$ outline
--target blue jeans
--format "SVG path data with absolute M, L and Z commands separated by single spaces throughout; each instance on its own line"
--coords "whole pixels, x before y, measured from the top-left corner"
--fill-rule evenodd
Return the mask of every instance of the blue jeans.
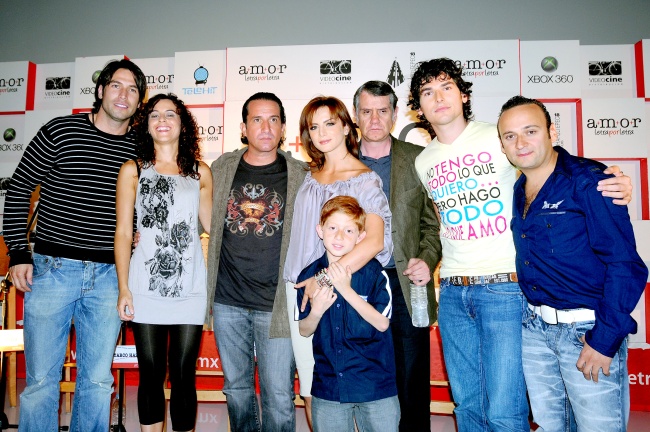
M 314 432 L 344 431 L 355 432 L 355 419 L 359 432 L 397 432 L 400 418 L 400 408 L 397 395 L 383 399 L 360 403 L 343 403 L 312 397 L 312 419 Z
M 451 285 L 447 279 L 442 279 L 440 289 L 439 326 L 441 333 L 445 362 L 456 407 L 455 412 L 459 432 L 508 431 L 529 432 L 528 409 L 521 357 L 522 342 L 521 335 L 521 326 L 527 303 L 517 283 L 506 283 L 460 286 Z
M 213 313 L 216 343 L 221 359 L 221 364 L 224 374 L 224 386 L 223 391 L 226 396 L 231 431 L 236 432 L 265 431 L 295 431 L 294 378 L 295 366 L 290 338 L 268 338 L 272 313 L 214 303 Z M 258 406 L 255 389 L 255 362 L 257 358 L 261 398 L 261 417 Z
M 77 376 L 70 430 L 74 432 L 106 432 L 108 428 L 113 379 L 110 368 L 121 323 L 116 308 L 118 294 L 116 273 L 114 265 L 54 257 L 34 254 L 33 282 L 30 292 L 25 293 L 24 337 L 25 341 L 26 377 L 27 386 L 20 396 L 20 431 L 29 431 L 58 432 L 59 386 L 71 322 L 73 316 L 76 335 L 76 348 Z
M 625 340 L 612 360 L 610 367 L 610 376 L 604 376 L 600 370 L 598 383 L 586 380 L 576 366 L 583 344 L 580 339 L 594 326 L 594 321 L 586 321 L 569 324 L 550 325 L 530 311 L 522 329 L 523 341 L 523 364 L 534 420 L 540 427 L 537 431 L 552 432 L 581 431 L 617 432 L 626 430 L 630 406 L 627 367 L 627 340 Z

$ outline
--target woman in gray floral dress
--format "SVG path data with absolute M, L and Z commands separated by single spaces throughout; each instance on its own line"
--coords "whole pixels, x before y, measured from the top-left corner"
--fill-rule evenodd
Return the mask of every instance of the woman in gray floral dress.
M 116 199 L 117 223 L 115 238 L 115 253 L 119 290 L 118 309 L 121 319 L 132 321 L 139 365 L 140 381 L 138 392 L 138 410 L 142 431 L 161 431 L 165 410 L 163 387 L 168 362 L 172 388 L 170 413 L 174 432 L 194 430 L 196 411 L 195 367 L 198 356 L 207 298 L 205 264 L 198 232 L 198 223 L 209 231 L 212 202 L 212 179 L 209 167 L 200 160 L 199 136 L 196 122 L 180 99 L 172 94 L 153 96 L 143 109 L 136 124 L 138 161 L 127 161 L 122 167 L 118 178 Z M 131 256 L 134 210 L 137 217 L 137 229 L 141 237 Z

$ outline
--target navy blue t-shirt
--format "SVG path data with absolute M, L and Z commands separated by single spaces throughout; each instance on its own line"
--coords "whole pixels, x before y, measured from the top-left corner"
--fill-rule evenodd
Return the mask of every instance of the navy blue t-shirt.
M 313 380 L 311 391 L 312 395 L 322 399 L 344 403 L 358 403 L 379 400 L 397 395 L 395 362 L 391 331 L 380 332 L 362 318 L 358 312 L 335 290 L 338 296 L 335 302 L 323 315 L 314 334 L 313 345 L 315 364 Z M 388 278 L 377 259 L 373 259 L 352 276 L 351 286 L 354 291 L 383 315 L 390 319 L 392 310 L 392 296 Z M 320 270 L 329 266 L 327 255 L 323 256 L 308 266 L 300 273 L 297 282 L 303 281 L 313 276 Z M 305 319 L 311 310 L 309 302 L 303 312 L 299 312 L 298 319 Z M 301 304 L 304 293 L 304 288 L 298 290 L 297 305 Z

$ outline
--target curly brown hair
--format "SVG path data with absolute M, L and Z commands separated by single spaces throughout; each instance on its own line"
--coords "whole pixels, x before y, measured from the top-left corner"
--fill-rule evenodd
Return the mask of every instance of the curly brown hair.
M 148 120 L 149 114 L 153 111 L 156 104 L 162 100 L 170 100 L 176 106 L 176 113 L 180 116 L 181 128 L 177 161 L 180 176 L 188 176 L 195 179 L 199 179 L 198 166 L 197 162 L 201 160 L 200 138 L 198 126 L 196 120 L 182 100 L 172 93 L 166 94 L 159 94 L 152 97 L 148 101 L 138 113 L 136 122 L 134 126 L 137 138 L 136 149 L 136 153 L 143 168 L 155 163 L 155 150 L 152 136 L 148 133 Z

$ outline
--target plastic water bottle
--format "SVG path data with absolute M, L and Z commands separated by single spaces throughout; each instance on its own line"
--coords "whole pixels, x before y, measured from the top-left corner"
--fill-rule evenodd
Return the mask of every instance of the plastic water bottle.
M 119 410 L 120 402 L 119 394 L 116 394 L 111 405 L 111 420 L 110 424 L 111 426 L 110 431 L 118 431 L 117 427 L 119 422 Z M 126 409 L 125 405 L 122 405 L 122 422 L 125 423 Z
M 410 295 L 412 318 L 412 323 L 414 327 L 427 327 L 429 324 L 428 310 L 427 291 L 426 286 L 418 286 L 411 282 L 410 287 Z

